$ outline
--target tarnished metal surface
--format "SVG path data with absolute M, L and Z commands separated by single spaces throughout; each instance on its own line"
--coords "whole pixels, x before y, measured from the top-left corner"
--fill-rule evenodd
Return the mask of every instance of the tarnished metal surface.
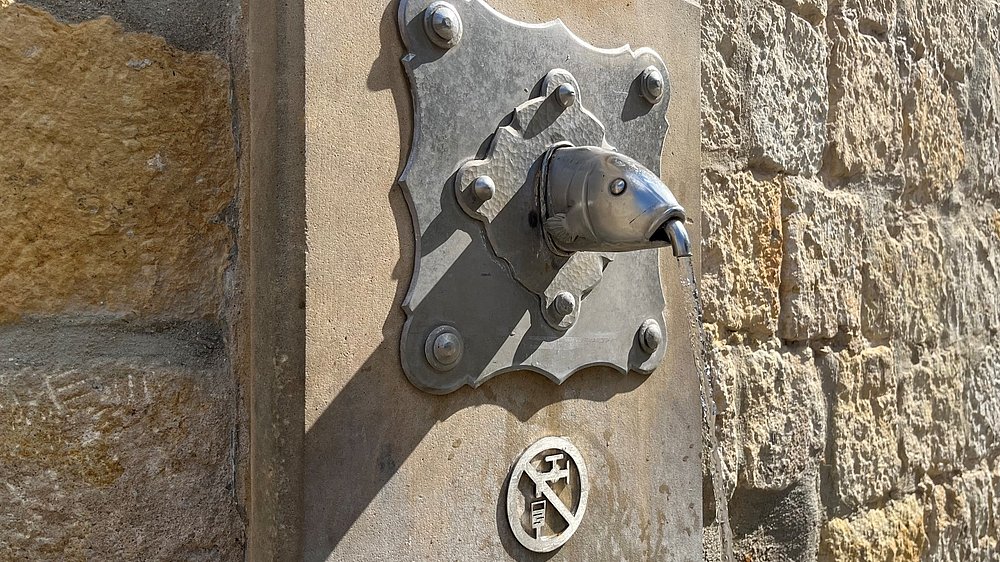
M 670 220 L 684 221 L 684 211 L 672 193 L 656 175 L 631 158 L 617 152 L 594 146 L 575 146 L 554 149 L 546 162 L 545 187 L 545 228 L 557 247 L 564 251 L 628 251 L 667 245 L 668 241 L 665 225 Z
M 506 506 L 507 519 L 514 536 L 525 548 L 535 552 L 550 552 L 564 545 L 578 529 L 585 513 L 590 489 L 589 475 L 582 454 L 569 440 L 563 437 L 545 437 L 530 446 L 514 463 L 507 487 Z
M 456 0 L 450 7 L 452 22 L 435 26 L 427 14 L 428 0 L 401 0 L 398 23 L 409 54 L 404 57 L 414 103 L 414 138 L 408 163 L 399 181 L 408 196 L 417 239 L 417 262 L 404 307 L 407 313 L 401 344 L 402 365 L 412 383 L 427 392 L 448 393 L 465 384 L 476 386 L 499 373 L 532 369 L 559 383 L 581 368 L 599 364 L 648 374 L 662 358 L 666 345 L 658 345 L 652 353 L 637 338 L 641 327 L 650 318 L 663 329 L 663 308 L 656 249 L 613 254 L 579 252 L 559 255 L 544 238 L 544 215 L 539 211 L 538 172 L 546 151 L 558 142 L 616 148 L 656 174 L 667 125 L 665 118 L 669 93 L 666 68 L 658 55 L 649 49 L 600 50 L 582 42 L 559 22 L 531 26 L 508 19 L 480 0 Z M 445 372 L 434 368 L 425 350 L 430 332 L 449 325 L 464 343 L 461 358 Z M 441 31 L 456 27 L 461 30 L 460 42 L 441 47 Z M 648 99 L 656 90 L 650 67 L 664 80 L 658 103 Z M 574 297 L 572 310 L 556 305 L 556 297 L 566 291 Z

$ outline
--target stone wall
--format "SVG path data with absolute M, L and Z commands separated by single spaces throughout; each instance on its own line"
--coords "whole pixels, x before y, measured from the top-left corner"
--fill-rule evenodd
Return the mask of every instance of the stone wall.
M 242 558 L 244 538 L 241 439 L 245 432 L 237 385 L 230 366 L 229 337 L 234 249 L 236 161 L 228 66 L 215 54 L 186 52 L 156 36 L 125 32 L 108 17 L 68 25 L 35 8 L 0 1 L 0 364 L 0 559 L 7 560 L 232 560 Z
M 724 437 L 727 482 L 740 560 L 997 560 L 1000 555 L 1000 338 L 1000 177 L 1000 10 L 993 0 L 704 0 L 702 4 L 703 213 L 705 322 L 715 341 L 712 361 L 721 377 L 716 391 L 725 413 L 717 422 Z

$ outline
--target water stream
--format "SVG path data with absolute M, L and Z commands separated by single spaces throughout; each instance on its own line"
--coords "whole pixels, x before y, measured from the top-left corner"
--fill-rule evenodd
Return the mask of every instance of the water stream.
M 734 562 L 733 536 L 728 513 L 728 499 L 723 480 L 723 463 L 716 422 L 718 407 L 713 389 L 714 382 L 714 374 L 707 359 L 711 343 L 704 332 L 702 303 L 698 289 L 693 260 L 688 257 L 678 259 L 681 283 L 685 291 L 687 312 L 690 325 L 690 336 L 696 369 L 699 377 L 701 393 L 702 420 L 704 433 L 708 438 L 708 463 L 715 503 L 715 525 L 720 541 L 720 558 L 722 562 Z

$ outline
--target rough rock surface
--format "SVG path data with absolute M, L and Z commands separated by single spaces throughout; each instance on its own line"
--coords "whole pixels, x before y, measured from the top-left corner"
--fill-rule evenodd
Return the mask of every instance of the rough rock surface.
M 927 540 L 924 518 L 924 510 L 917 498 L 910 496 L 903 500 L 890 502 L 883 508 L 860 513 L 852 519 L 833 519 L 826 524 L 822 533 L 823 546 L 819 558 L 822 562 L 845 560 L 861 562 L 881 562 L 890 560 L 911 561 L 921 560 L 921 553 L 926 548 Z
M 780 182 L 769 179 L 759 179 L 748 173 L 723 176 L 710 172 L 705 175 L 702 196 L 706 206 L 701 219 L 713 233 L 715 237 L 704 241 L 702 259 L 704 271 L 702 279 L 702 293 L 707 295 L 704 305 L 706 321 L 716 323 L 727 331 L 746 331 L 763 338 L 774 334 L 777 328 L 781 263 L 782 228 L 781 213 L 782 187 Z
M 867 349 L 856 355 L 846 352 L 825 355 L 818 363 L 823 371 L 827 389 L 833 390 L 827 397 L 830 403 L 830 456 L 827 460 L 830 468 L 830 490 L 839 505 L 830 507 L 852 510 L 886 497 L 896 484 L 901 464 L 898 452 L 899 433 L 898 429 L 897 390 L 898 383 L 895 362 L 889 348 L 880 347 Z
M 0 322 L 21 316 L 69 313 L 197 319 L 217 315 L 222 304 L 223 275 L 232 243 L 227 217 L 234 191 L 235 157 L 229 102 L 229 72 L 215 55 L 183 53 L 152 36 L 125 33 L 107 17 L 72 26 L 58 23 L 47 14 L 19 4 L 0 9 L 0 126 L 5 147 L 0 153 L 0 289 Z
M 4 428 L 0 445 L 0 559 L 9 560 L 234 560 L 242 557 L 242 527 L 235 496 L 235 404 L 221 336 L 209 323 L 181 324 L 137 333 L 126 325 L 61 325 L 45 322 L 0 328 L 0 427 Z
M 238 560 L 244 557 L 240 455 L 241 415 L 225 337 L 226 272 L 234 253 L 230 211 L 234 198 L 235 155 L 227 67 L 216 55 L 184 53 L 153 36 L 125 33 L 107 17 L 69 26 L 36 9 L 2 0 L 0 4 L 0 371 L 0 560 Z
M 717 375 L 726 482 L 740 560 L 907 561 L 1000 560 L 1000 504 L 997 492 L 1000 451 L 1000 372 L 996 345 L 1000 337 L 1000 94 L 1000 11 L 992 1 L 907 0 L 705 0 L 703 6 L 703 274 L 706 330 L 716 341 L 709 361 Z M 773 498 L 810 488 L 817 475 L 821 533 L 774 534 L 767 521 L 802 518 L 801 503 L 787 504 Z

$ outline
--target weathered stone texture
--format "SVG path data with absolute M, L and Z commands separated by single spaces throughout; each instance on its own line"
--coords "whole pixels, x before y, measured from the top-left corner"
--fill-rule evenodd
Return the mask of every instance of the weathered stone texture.
M 725 406 L 737 420 L 736 439 L 727 440 L 728 447 L 736 450 L 740 481 L 750 488 L 760 490 L 782 490 L 799 480 L 803 473 L 814 467 L 825 446 L 826 432 L 825 405 L 819 378 L 810 349 L 775 349 L 769 346 L 752 351 L 740 346 L 717 349 L 715 368 L 719 369 L 724 379 L 733 381 L 736 391 L 732 401 Z
M 900 24 L 898 28 L 899 36 L 905 43 L 910 57 L 914 60 L 925 58 L 944 73 L 948 81 L 957 85 L 965 78 L 970 66 L 977 28 L 991 10 L 997 9 L 993 0 L 981 0 L 966 2 L 955 2 L 951 0 L 898 0 Z
M 968 96 L 962 119 L 965 132 L 967 155 L 969 162 L 968 174 L 971 179 L 965 189 L 966 195 L 974 201 L 989 201 L 995 206 L 1000 206 L 1000 73 L 996 56 L 986 47 L 1000 43 L 1000 15 L 996 15 L 997 26 L 981 26 L 985 30 L 991 30 L 993 34 L 982 32 L 982 41 L 976 49 L 974 66 L 968 82 Z
M 224 276 L 233 252 L 231 207 L 234 197 L 235 154 L 227 67 L 216 55 L 184 53 L 151 36 L 125 33 L 108 18 L 68 26 L 27 5 L 0 2 L 0 239 L 0 495 L 0 560 L 238 560 L 244 557 L 241 509 L 239 402 L 223 336 Z
M 789 173 L 812 174 L 818 172 L 826 136 L 826 120 L 828 109 L 828 92 L 825 62 L 827 49 L 825 33 L 811 23 L 771 2 L 758 2 L 749 12 L 748 34 L 750 43 L 748 68 L 750 76 L 745 85 L 749 109 L 746 126 L 751 163 L 764 169 Z
M 935 475 L 939 475 L 959 468 L 965 446 L 966 430 L 963 413 L 964 376 L 970 366 L 968 359 L 958 349 L 950 349 L 941 353 L 925 357 L 921 362 L 902 374 L 900 384 L 901 444 L 900 451 L 908 468 Z
M 703 4 L 702 49 L 702 147 L 709 154 L 723 154 L 730 159 L 744 159 L 745 133 L 743 125 L 747 108 L 745 102 L 746 94 L 744 76 L 748 70 L 749 58 L 746 40 L 746 25 L 742 11 L 743 5 L 729 0 L 706 0 Z
M 892 45 L 888 42 L 862 33 L 857 11 L 848 11 L 832 18 L 830 28 L 832 32 L 829 73 L 830 86 L 829 145 L 826 164 L 830 173 L 836 176 L 851 177 L 898 172 L 902 147 L 901 84 Z
M 886 34 L 895 27 L 898 8 L 898 0 L 831 0 L 829 14 L 831 19 L 844 18 L 856 21 L 857 29 L 867 35 L 873 35 Z M 835 37 L 840 34 L 840 29 L 831 32 Z M 835 25 L 839 26 L 843 23 L 835 21 Z M 831 67 L 835 62 L 831 60 Z
M 784 238 L 783 261 L 781 269 L 781 309 L 779 321 L 779 334 L 783 339 L 795 341 L 834 338 L 839 332 L 855 332 L 860 324 L 861 286 L 862 204 L 858 197 L 844 192 L 828 191 L 818 181 L 790 178 L 785 184 L 783 203 Z
M 945 327 L 945 312 L 948 297 L 944 267 L 945 255 L 945 242 L 941 219 L 918 212 L 904 213 L 890 231 L 900 242 L 897 247 L 899 252 L 891 264 L 884 264 L 890 269 L 895 269 L 899 274 L 900 307 L 896 312 L 896 320 L 901 340 L 918 345 L 933 345 L 943 334 Z
M 861 250 L 862 261 L 861 270 L 861 334 L 872 343 L 884 343 L 900 333 L 900 311 L 903 306 L 900 287 L 903 274 L 901 259 L 903 244 L 898 235 L 901 231 L 891 207 L 876 193 L 862 197 L 865 226 Z
M 945 77 L 940 70 L 924 59 L 914 64 L 904 85 L 903 115 L 904 175 L 906 182 L 904 200 L 914 205 L 938 202 L 950 196 L 957 180 L 965 165 L 964 137 L 959 121 L 958 108 L 954 97 L 949 94 Z
M 1000 443 L 1000 395 L 997 391 L 1000 386 L 1000 350 L 995 346 L 990 346 L 983 349 L 973 367 L 971 374 L 964 387 L 963 406 L 964 417 L 968 424 L 968 440 L 966 453 L 969 459 L 976 461 L 986 460 L 995 455 Z M 1000 517 L 1000 510 L 994 512 L 995 516 Z
M 815 546 L 822 561 L 1000 560 L 997 478 L 1000 455 L 1000 374 L 997 346 L 1000 329 L 1000 39 L 1000 11 L 993 1 L 903 0 L 714 0 L 703 2 L 703 267 L 706 330 L 715 338 L 712 365 L 723 375 L 721 427 L 740 559 L 790 559 L 774 540 L 810 559 Z M 803 485 L 815 471 L 820 475 L 820 496 L 826 520 L 820 544 L 810 536 L 773 538 L 760 519 L 737 503 L 757 501 L 755 493 L 782 494 Z M 818 379 L 816 390 L 788 382 Z M 782 199 L 778 214 L 773 205 L 776 192 Z M 777 232 L 780 246 L 766 234 Z M 824 447 L 811 457 L 810 446 Z M 772 435 L 784 423 L 785 434 Z
M 736 560 L 778 561 L 782 562 L 813 560 L 817 559 L 818 541 L 823 515 L 819 497 L 818 479 L 814 470 L 806 473 L 787 489 L 772 491 L 762 491 L 745 488 L 737 491 L 731 513 L 735 520 L 734 530 L 739 538 L 737 546 L 741 556 Z
M 959 217 L 945 225 L 947 235 L 946 242 L 948 250 L 944 264 L 946 275 L 945 287 L 946 295 L 945 319 L 951 339 L 964 340 L 971 338 L 978 340 L 995 338 L 1000 332 L 1000 299 L 993 296 L 1000 284 L 1000 237 L 996 236 L 991 225 L 991 217 L 978 214 Z
M 923 508 L 914 496 L 903 500 L 889 502 L 885 508 L 864 512 L 851 519 L 832 519 L 823 528 L 819 560 L 823 562 L 847 561 L 860 562 L 920 562 L 927 542 Z
M 995 475 L 983 469 L 969 471 L 943 484 L 927 483 L 923 488 L 925 497 L 924 508 L 924 517 L 927 527 L 928 547 L 925 559 L 949 562 L 993 562 L 1000 555 L 998 539 L 1000 528 L 997 524 L 994 487 Z
M 221 304 L 222 280 L 232 242 L 226 215 L 233 197 L 235 158 L 229 103 L 229 73 L 215 55 L 185 53 L 167 46 L 162 39 L 140 34 L 126 34 L 107 17 L 72 26 L 58 23 L 47 14 L 19 4 L 0 9 L 0 124 L 5 148 L 0 153 L 0 283 L 0 322 L 25 315 L 72 313 L 193 319 L 218 315 Z
M 832 458 L 828 459 L 832 475 L 832 489 L 840 505 L 852 510 L 886 496 L 894 487 L 899 476 L 901 464 L 897 451 L 898 445 L 897 379 L 896 366 L 890 349 L 882 347 L 865 350 L 856 357 L 846 352 L 826 356 L 820 362 L 820 367 L 833 390 L 831 397 L 830 430 Z
M 46 323 L 0 328 L 0 428 L 0 560 L 234 560 L 242 557 L 242 527 L 235 496 L 235 405 L 220 334 L 209 324 L 185 324 L 137 333 L 127 326 L 55 325 Z
M 718 323 L 729 331 L 746 331 L 761 337 L 768 337 L 776 332 L 779 307 L 779 287 L 782 250 L 781 182 L 773 179 L 755 177 L 750 172 L 725 177 L 709 171 L 704 178 L 702 195 L 707 211 L 702 216 L 702 231 L 712 233 L 712 237 L 704 241 L 702 260 L 703 267 L 702 292 L 708 296 L 705 301 L 705 318 L 707 322 Z

